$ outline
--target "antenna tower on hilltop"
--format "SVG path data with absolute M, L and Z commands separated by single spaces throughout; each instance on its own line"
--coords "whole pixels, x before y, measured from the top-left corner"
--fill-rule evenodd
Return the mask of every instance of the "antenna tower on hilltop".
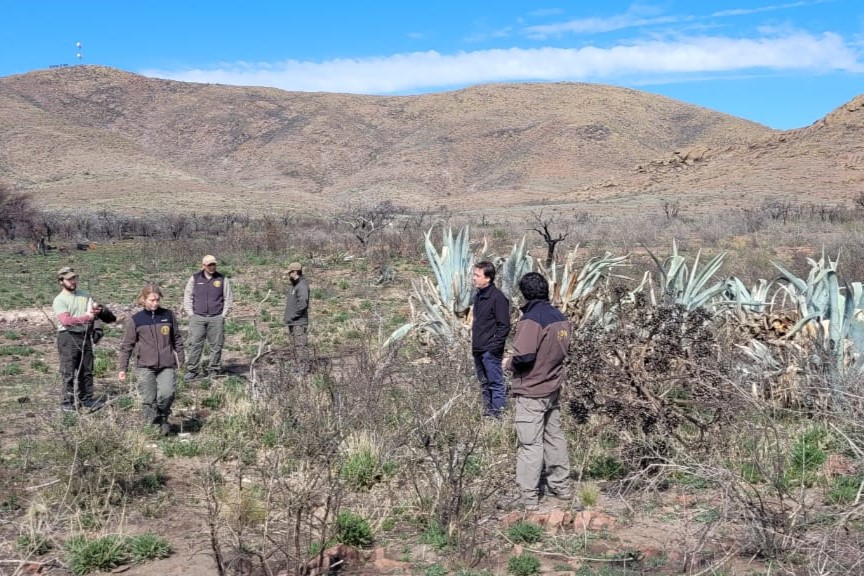
M 76 57 L 79 62 L 83 59 L 83 46 L 82 42 L 78 41 L 77 43 L 76 41 L 76 48 L 77 50 Z

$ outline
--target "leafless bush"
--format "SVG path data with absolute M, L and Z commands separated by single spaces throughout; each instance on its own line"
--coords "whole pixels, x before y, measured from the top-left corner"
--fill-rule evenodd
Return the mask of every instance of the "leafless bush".
M 32 226 L 32 221 L 36 214 L 36 210 L 32 207 L 31 198 L 24 193 L 15 193 L 7 187 L 0 185 L 0 230 L 5 238 L 13 240 L 21 236 L 25 236 Z

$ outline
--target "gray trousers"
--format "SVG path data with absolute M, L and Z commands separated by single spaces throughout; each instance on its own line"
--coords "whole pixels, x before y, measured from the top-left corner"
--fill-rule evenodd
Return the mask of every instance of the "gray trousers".
M 164 368 L 158 371 L 146 368 L 137 368 L 137 374 L 139 391 L 142 399 L 142 416 L 146 424 L 159 424 L 166 422 L 171 413 L 171 408 L 174 398 L 176 386 L 175 370 L 171 368 Z
M 57 341 L 60 363 L 60 370 L 64 389 L 63 402 L 73 404 L 91 399 L 93 395 L 93 375 L 94 357 L 91 339 L 82 332 L 59 331 Z M 77 400 L 75 396 L 76 377 L 77 379 Z
M 188 345 L 186 360 L 187 372 L 197 373 L 200 369 L 201 357 L 204 345 L 205 338 L 210 347 L 210 354 L 209 363 L 206 369 L 209 372 L 219 372 L 221 365 L 221 355 L 224 342 L 224 317 L 220 315 L 211 317 L 194 315 L 189 318 Z
M 293 340 L 295 358 L 300 366 L 308 368 L 309 359 L 308 348 L 308 325 L 301 325 L 287 325 L 289 334 Z
M 514 396 L 515 414 L 515 425 L 518 441 L 516 468 L 516 481 L 521 491 L 523 502 L 527 505 L 537 505 L 541 475 L 545 469 L 547 487 L 556 494 L 565 495 L 571 493 L 571 486 L 569 478 L 570 466 L 566 439 L 561 424 L 559 400 L 560 390 L 541 398 L 530 398 L 522 396 Z

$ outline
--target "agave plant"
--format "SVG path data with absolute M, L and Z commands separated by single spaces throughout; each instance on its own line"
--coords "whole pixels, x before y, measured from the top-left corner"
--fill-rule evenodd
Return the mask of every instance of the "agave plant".
M 523 236 L 520 242 L 515 243 L 510 253 L 507 258 L 498 258 L 496 262 L 498 270 L 496 277 L 498 281 L 498 287 L 512 303 L 518 296 L 518 282 L 524 274 L 533 271 L 534 260 L 527 252 L 525 245 L 525 236 Z
M 798 310 L 799 320 L 790 332 L 789 338 L 803 331 L 814 338 L 832 358 L 835 371 L 843 374 L 849 367 L 859 371 L 864 363 L 864 321 L 861 310 L 862 288 L 861 282 L 847 283 L 841 288 L 837 271 L 838 261 L 826 258 L 824 253 L 819 260 L 808 259 L 811 268 L 806 280 L 798 277 L 777 263 L 773 264 L 781 273 L 782 286 L 786 293 L 794 302 Z
M 432 239 L 432 228 L 425 235 L 425 246 L 427 257 L 435 279 L 434 283 L 427 277 L 412 282 L 412 294 L 409 300 L 412 313 L 412 321 L 398 328 L 385 342 L 385 347 L 399 340 L 415 329 L 433 338 L 449 340 L 465 337 L 468 331 L 467 320 L 471 305 L 474 291 L 473 280 L 473 268 L 478 254 L 485 254 L 487 246 L 485 239 L 482 248 L 475 253 L 470 250 L 469 226 L 465 225 L 455 236 L 451 228 L 442 231 L 442 242 L 440 251 L 436 248 Z
M 672 253 L 662 262 L 648 249 L 649 254 L 657 266 L 660 278 L 660 298 L 668 299 L 685 307 L 687 311 L 702 307 L 712 307 L 714 299 L 721 295 L 726 289 L 726 284 L 722 282 L 716 282 L 710 286 L 706 286 L 713 277 L 719 270 L 725 257 L 725 253 L 721 253 L 715 256 L 699 271 L 699 264 L 701 250 L 697 253 L 691 269 L 687 266 L 686 257 L 678 253 L 677 243 L 673 238 Z M 651 292 L 652 304 L 656 305 L 658 300 L 652 288 Z
M 550 284 L 550 302 L 576 323 L 577 329 L 591 322 L 601 321 L 607 327 L 613 319 L 609 303 L 600 295 L 600 289 L 605 287 L 609 278 L 619 278 L 629 280 L 631 278 L 613 273 L 615 269 L 629 266 L 629 256 L 614 257 L 608 252 L 602 256 L 591 259 L 576 273 L 575 263 L 579 248 L 578 244 L 569 254 L 563 267 L 554 264 L 547 269 L 541 269 Z M 632 301 L 636 293 L 642 291 L 647 279 L 647 275 L 637 287 L 624 296 L 622 302 Z

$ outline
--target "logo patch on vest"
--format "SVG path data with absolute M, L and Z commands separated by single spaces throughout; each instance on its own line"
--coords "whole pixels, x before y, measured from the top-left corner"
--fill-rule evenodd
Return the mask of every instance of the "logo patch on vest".
M 214 287 L 219 288 L 221 285 L 221 281 L 217 280 L 214 280 L 212 284 Z
M 170 334 L 170 326 L 164 325 L 166 326 L 161 326 L 160 329 L 162 335 L 167 336 Z

